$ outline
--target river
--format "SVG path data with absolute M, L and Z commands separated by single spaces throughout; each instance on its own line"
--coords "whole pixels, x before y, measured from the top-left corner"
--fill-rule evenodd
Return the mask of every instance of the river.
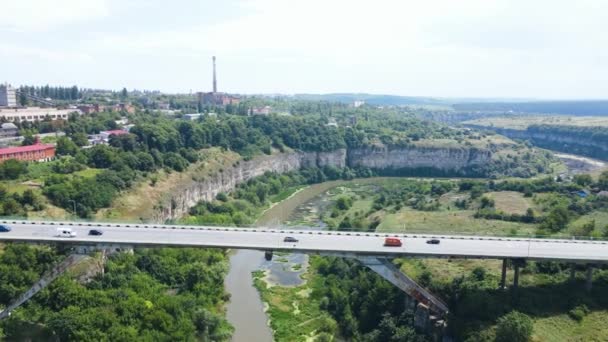
M 268 319 L 264 311 L 264 304 L 253 284 L 252 272 L 259 270 L 267 270 L 267 281 L 285 286 L 299 285 L 300 279 L 299 275 L 306 271 L 307 256 L 302 254 L 291 254 L 280 257 L 288 259 L 287 263 L 281 262 L 265 261 L 263 252 L 252 250 L 234 250 L 230 258 L 230 269 L 225 281 L 226 291 L 232 295 L 227 307 L 227 319 L 235 327 L 232 342 L 242 342 L 257 341 L 264 342 L 273 340 L 271 328 L 268 323 Z M 277 226 L 289 220 L 292 215 L 297 208 L 328 190 L 340 185 L 351 182 L 362 183 L 375 183 L 387 177 L 376 177 L 348 181 L 340 180 L 326 182 L 309 186 L 300 190 L 290 197 L 265 211 L 256 222 L 256 226 Z M 585 157 L 561 154 L 555 155 L 564 161 L 572 173 L 595 170 L 605 167 L 605 163 Z M 297 264 L 304 265 L 299 271 L 292 270 L 290 266 Z M 319 222 L 318 227 L 322 227 L 323 223 Z
M 227 307 L 227 319 L 235 327 L 232 342 L 247 342 L 252 341 L 261 342 L 272 341 L 272 332 L 268 324 L 268 319 L 264 311 L 264 305 L 257 290 L 253 285 L 252 272 L 258 270 L 268 270 L 267 280 L 285 286 L 295 286 L 301 283 L 300 276 L 306 269 L 308 259 L 306 255 L 297 253 L 281 256 L 288 262 L 280 262 L 266 261 L 263 252 L 254 250 L 234 250 L 230 258 L 230 269 L 225 281 L 226 291 L 232 295 Z M 346 181 L 331 181 L 310 186 L 299 191 L 287 199 L 275 205 L 263 213 L 255 224 L 259 226 L 269 226 L 278 225 L 288 220 L 291 214 L 297 207 L 330 189 L 341 184 Z M 289 266 L 298 264 L 302 265 L 301 270 L 295 271 Z

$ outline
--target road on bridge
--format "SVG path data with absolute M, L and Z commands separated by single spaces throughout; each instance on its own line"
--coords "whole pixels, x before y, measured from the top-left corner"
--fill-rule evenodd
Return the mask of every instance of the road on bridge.
M 494 237 L 421 235 L 305 230 L 273 229 L 267 228 L 235 228 L 142 224 L 23 221 L 0 221 L 0 223 L 11 227 L 13 231 L 0 233 L 0 240 L 40 243 L 60 242 L 81 245 L 119 245 L 156 247 L 160 246 L 233 248 L 267 250 L 288 250 L 312 253 L 345 253 L 375 255 L 390 257 L 405 256 L 492 258 L 509 258 L 542 259 L 588 262 L 608 262 L 608 241 L 598 241 L 513 238 Z M 384 247 L 384 238 L 388 236 L 397 236 L 403 240 L 403 247 Z M 59 227 L 69 227 L 78 234 L 73 238 L 55 236 Z M 89 229 L 98 229 L 104 231 L 102 236 L 88 236 Z M 288 235 L 298 239 L 298 243 L 289 243 L 283 241 Z M 426 243 L 429 238 L 438 238 L 441 244 L 434 245 Z

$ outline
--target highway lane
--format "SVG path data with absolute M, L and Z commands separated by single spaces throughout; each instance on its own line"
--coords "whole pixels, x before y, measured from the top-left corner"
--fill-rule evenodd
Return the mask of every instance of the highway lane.
M 326 231 L 259 228 L 228 228 L 197 226 L 183 226 L 105 223 L 92 223 L 90 227 L 87 223 L 67 222 L 59 223 L 24 221 L 0 221 L 0 223 L 12 227 L 12 231 L 0 233 L 0 241 L 50 242 L 62 242 L 82 245 L 101 244 L 116 244 L 138 246 L 181 246 L 233 248 L 269 250 L 289 250 L 307 252 L 332 253 L 351 253 L 393 256 L 461 257 L 484 258 L 522 258 L 588 262 L 608 262 L 608 243 L 604 241 L 584 241 L 545 239 L 505 238 L 465 236 L 432 236 L 441 240 L 439 245 L 426 244 L 431 235 L 393 234 L 353 232 L 332 232 Z M 383 243 L 386 236 L 399 236 L 403 242 L 403 247 L 384 247 Z M 56 237 L 58 227 L 69 227 L 78 234 L 76 238 Z M 102 236 L 88 236 L 89 229 L 99 229 L 104 232 Z M 282 241 L 287 235 L 298 238 L 299 243 L 286 243 Z

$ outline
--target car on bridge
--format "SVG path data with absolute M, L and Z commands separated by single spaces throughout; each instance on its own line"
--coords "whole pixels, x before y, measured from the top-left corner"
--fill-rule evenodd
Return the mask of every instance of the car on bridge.
M 429 239 L 431 240 L 427 240 L 426 243 L 429 244 L 440 244 L 440 240 L 438 239 Z
M 95 236 L 99 236 L 103 235 L 103 231 L 96 229 L 92 229 L 91 231 L 90 229 L 88 235 Z
M 0 225 L 0 232 L 10 232 L 12 230 L 11 227 L 4 225 Z
M 56 236 L 59 237 L 75 237 L 78 235 L 70 228 L 57 228 L 57 232 Z
M 388 237 L 386 238 L 385 239 L 384 246 L 389 247 L 401 247 L 402 245 L 402 243 L 401 239 L 392 237 Z
M 292 237 L 289 236 L 284 238 L 284 242 L 297 243 L 299 240 L 293 237 Z

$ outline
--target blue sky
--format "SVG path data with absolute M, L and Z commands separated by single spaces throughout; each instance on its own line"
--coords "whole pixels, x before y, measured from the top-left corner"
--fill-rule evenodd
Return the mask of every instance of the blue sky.
M 418 96 L 455 97 L 594 98 L 608 98 L 608 19 L 608 1 L 596 0 L 426 0 L 422 1 L 400 0 L 349 1 L 345 0 L 255 0 L 243 1 L 171 0 L 19 0 L 3 2 L 0 14 L 0 81 L 15 84 L 53 84 L 115 89 L 146 89 L 173 92 L 206 91 L 211 88 L 211 55 L 218 57 L 218 86 L 221 91 L 240 93 L 298 93 L 363 92 Z

